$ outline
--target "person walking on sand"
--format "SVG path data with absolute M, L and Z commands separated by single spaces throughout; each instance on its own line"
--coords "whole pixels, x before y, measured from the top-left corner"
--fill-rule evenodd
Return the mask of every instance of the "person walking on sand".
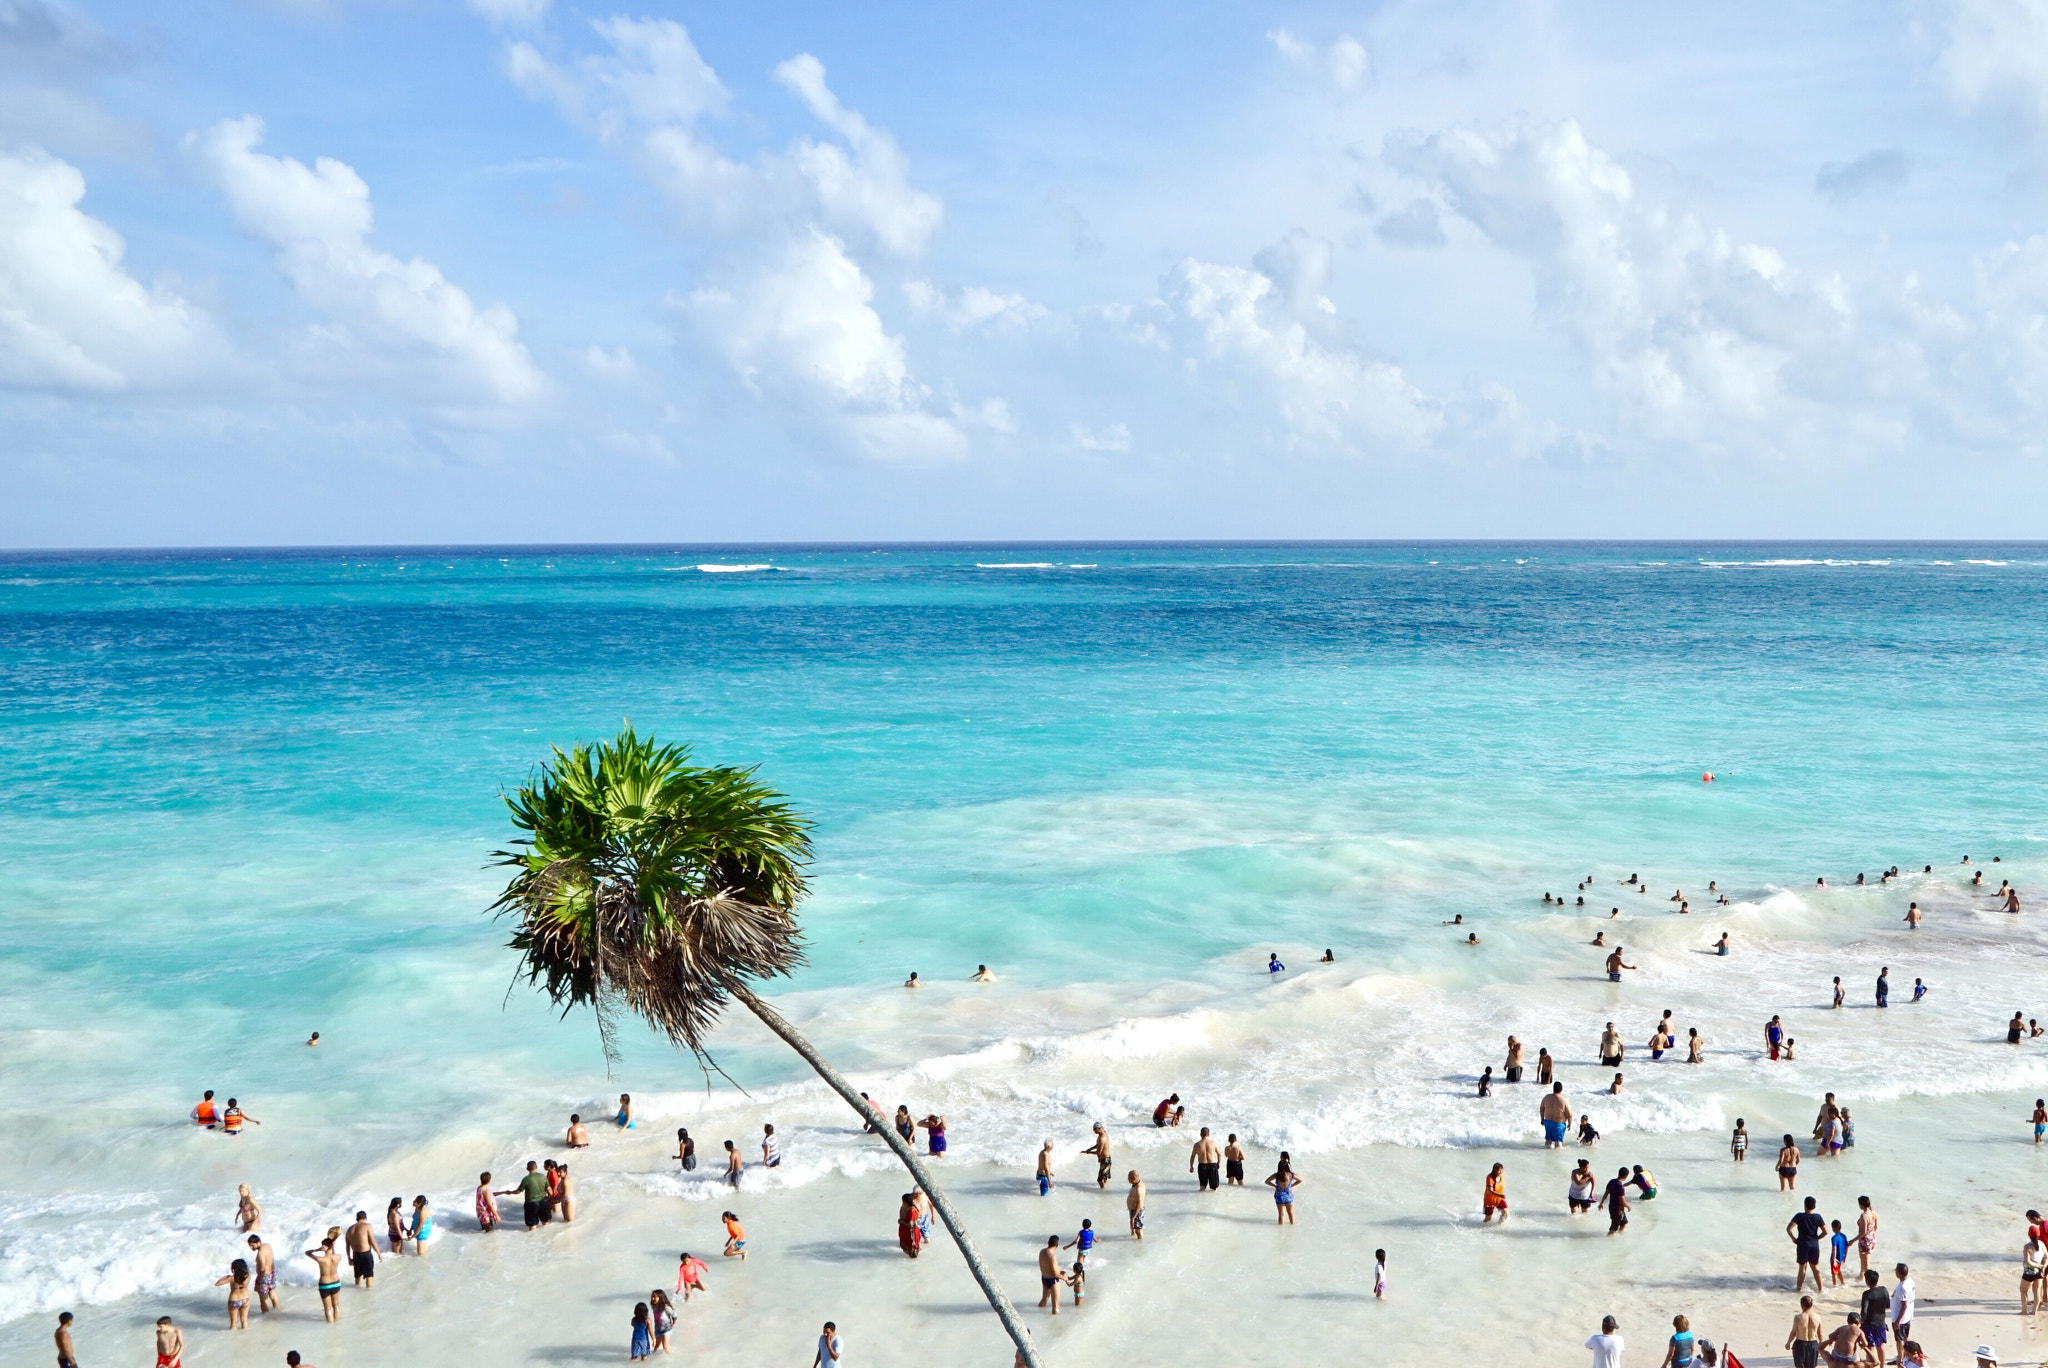
M 1889 1330 L 1890 1295 L 1880 1284 L 1880 1274 L 1875 1270 L 1865 1270 L 1864 1285 L 1859 1304 L 1859 1322 L 1865 1338 L 1879 1368 L 1884 1368 Z
M 1052 1162 L 1054 1143 L 1051 1139 L 1046 1139 L 1037 1159 L 1035 1174 L 1038 1191 L 1041 1197 L 1049 1196 L 1055 1175 Z
M 1103 1123 L 1097 1121 L 1093 1126 L 1093 1144 L 1079 1152 L 1085 1155 L 1093 1155 L 1097 1160 L 1097 1180 L 1099 1189 L 1105 1190 L 1112 1175 L 1113 1152 L 1111 1142 Z
M 1496 1214 L 1504 1225 L 1508 1215 L 1508 1203 L 1505 1190 L 1505 1171 L 1503 1163 L 1495 1162 L 1484 1181 L 1482 1201 L 1483 1219 L 1481 1224 L 1493 1224 Z
M 1128 1171 L 1127 1179 L 1129 1186 L 1126 1202 L 1130 1236 L 1135 1240 L 1143 1240 L 1146 1187 L 1137 1169 Z
M 1868 1196 L 1859 1196 L 1857 1200 L 1859 1209 L 1856 1221 L 1856 1247 L 1858 1252 L 1861 1275 L 1873 1276 L 1870 1267 L 1871 1255 L 1877 1243 L 1878 1217 Z M 1884 1355 L 1880 1352 L 1879 1357 L 1881 1362 Z
M 1607 1068 L 1618 1068 L 1623 1060 L 1625 1047 L 1621 1037 L 1613 1022 L 1609 1020 L 1602 1035 L 1599 1048 L 1600 1065 Z
M 1562 1083 L 1553 1083 L 1551 1092 L 1543 1096 L 1538 1110 L 1544 1135 L 1545 1149 L 1561 1148 L 1566 1141 L 1574 1115 L 1573 1109 L 1565 1096 Z
M 1791 1351 L 1794 1368 L 1818 1368 L 1823 1330 L 1819 1316 L 1813 1311 L 1813 1297 L 1802 1296 L 1785 1344 L 1786 1348 Z
M 279 1306 L 276 1291 L 277 1284 L 274 1249 L 257 1235 L 251 1234 L 247 1238 L 254 1275 L 254 1288 L 257 1298 L 259 1311 L 266 1314 Z
M 1201 1127 L 1199 1140 L 1192 1146 L 1189 1163 L 1189 1171 L 1198 1174 L 1198 1191 L 1214 1191 L 1220 1189 L 1221 1149 L 1211 1137 L 1210 1128 Z
M 823 1326 L 812 1368 L 839 1368 L 843 1360 L 843 1343 L 835 1323 L 828 1321 Z
M 1053 1235 L 1039 1252 L 1038 1259 L 1042 1290 L 1038 1307 L 1043 1308 L 1050 1306 L 1051 1315 L 1057 1316 L 1059 1312 L 1059 1291 L 1063 1278 L 1058 1258 L 1060 1242 L 1058 1235 Z
M 1292 1169 L 1290 1155 L 1284 1150 L 1280 1155 L 1276 1171 L 1266 1181 L 1266 1185 L 1273 1187 L 1276 1206 L 1276 1224 L 1295 1225 L 1295 1190 L 1303 1181 Z
M 1225 1161 L 1225 1179 L 1228 1185 L 1239 1187 L 1244 1186 L 1246 1154 L 1235 1133 L 1229 1133 L 1223 1153 Z
M 1670 1337 L 1662 1368 L 1691 1368 L 1695 1361 L 1696 1339 L 1690 1330 L 1688 1318 L 1681 1314 L 1673 1317 L 1674 1334 Z
M 373 1287 L 378 1256 L 374 1229 L 367 1216 L 367 1212 L 359 1210 L 354 1223 L 348 1228 L 344 1240 L 345 1250 L 351 1266 L 355 1286 Z
M 1827 1222 L 1816 1210 L 1816 1199 L 1810 1196 L 1804 1199 L 1803 1209 L 1790 1219 L 1785 1227 L 1788 1238 L 1794 1243 L 1797 1266 L 1795 1292 L 1803 1290 L 1810 1270 L 1816 1293 L 1825 1291 L 1820 1264 L 1822 1244 L 1827 1234 Z
M 340 1255 L 335 1251 L 335 1239 L 329 1235 L 317 1249 L 305 1251 L 306 1256 L 315 1262 L 318 1272 L 318 1290 L 325 1320 L 331 1323 L 338 1320 L 340 1283 L 339 1276 Z
M 182 1355 L 184 1344 L 182 1333 L 169 1315 L 159 1317 L 155 1324 L 156 1368 L 182 1368 Z
M 1608 1315 L 1603 1318 L 1600 1332 L 1590 1337 L 1584 1347 L 1592 1351 L 1591 1368 L 1620 1368 L 1624 1342 L 1615 1317 Z
M 620 1093 L 617 1110 L 614 1118 L 615 1124 L 620 1130 L 636 1128 L 636 1112 L 629 1093 Z

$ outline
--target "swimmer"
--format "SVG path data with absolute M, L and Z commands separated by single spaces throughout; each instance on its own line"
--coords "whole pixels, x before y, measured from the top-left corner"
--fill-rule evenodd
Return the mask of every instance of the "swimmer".
M 2017 914 L 2022 910 L 2017 888 L 2009 888 L 2007 892 L 2003 910 L 2008 913 Z
M 1605 947 L 1605 933 L 1604 929 L 1597 932 L 1591 944 L 1596 947 Z
M 1639 967 L 1626 963 L 1624 957 L 1624 948 L 1617 943 L 1604 963 L 1609 981 L 1617 983 L 1622 982 L 1622 970 L 1634 970 Z
M 565 1137 L 566 1147 L 572 1149 L 589 1147 L 587 1129 L 581 1121 L 580 1114 L 571 1114 Z
M 1582 909 L 1585 905 L 1585 899 L 1581 896 L 1576 898 L 1576 906 Z
M 914 989 L 923 987 L 917 971 L 912 971 L 902 986 L 907 989 Z
M 210 1130 L 217 1128 L 219 1121 L 219 1109 L 214 1101 L 215 1093 L 209 1089 L 204 1092 L 202 1099 L 192 1110 L 190 1115 L 193 1122 Z
M 244 1113 L 240 1108 L 237 1100 L 231 1097 L 221 1115 L 221 1127 L 227 1135 L 238 1136 L 242 1133 L 241 1128 L 244 1123 L 260 1125 L 261 1121 Z
M 1724 957 L 1730 955 L 1730 948 L 1729 933 L 1723 931 L 1715 945 L 1715 954 Z
M 1922 921 L 1922 914 L 1917 901 L 1909 903 L 1909 909 L 1903 919 L 1910 929 L 1918 929 Z
M 977 971 L 970 981 L 980 983 L 990 983 L 998 981 L 996 975 L 984 964 L 978 965 Z
M 1816 887 L 1826 887 L 1826 882 L 1824 876 L 1816 879 Z
M 1710 893 L 1718 892 L 1716 881 L 1710 880 L 1706 890 Z
M 1612 907 L 1610 913 L 1610 919 L 1617 919 L 1621 915 L 1618 907 Z
M 1268 975 L 1277 975 L 1285 971 L 1285 965 L 1278 959 L 1277 954 L 1269 953 L 1269 961 L 1267 968 Z
M 320 1042 L 320 1032 L 314 1031 L 305 1043 L 309 1047 L 317 1047 Z
M 1832 1008 L 1837 1009 L 1843 1008 L 1845 993 L 1840 976 L 1835 976 L 1833 980 L 1833 993 Z
M 1469 934 L 1467 940 L 1464 944 L 1471 946 L 1477 946 L 1482 943 L 1476 932 Z
M 1730 905 L 1730 901 L 1726 895 L 1722 894 L 1717 899 L 1717 905 Z
M 1327 964 L 1335 962 L 1334 954 L 1332 949 L 1326 948 L 1324 954 L 1319 962 Z
M 1463 920 L 1462 913 L 1454 915 L 1453 919 L 1442 922 L 1443 925 L 1464 925 Z
M 1916 1003 L 1922 1000 L 1927 992 L 1927 988 L 1922 979 L 1915 977 L 1913 993 L 1911 1000 Z
M 1618 1071 L 1614 1076 L 1613 1080 L 1606 1092 L 1611 1095 L 1621 1095 L 1624 1091 L 1624 1075 Z
M 615 1114 L 615 1125 L 620 1129 L 634 1129 L 635 1113 L 629 1093 L 620 1093 L 618 1103 L 618 1108 Z

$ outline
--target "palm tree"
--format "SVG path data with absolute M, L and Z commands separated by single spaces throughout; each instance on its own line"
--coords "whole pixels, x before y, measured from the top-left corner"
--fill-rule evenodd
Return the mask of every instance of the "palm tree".
M 810 853 L 809 823 L 750 769 L 693 766 L 686 748 L 637 737 L 630 724 L 611 742 L 554 751 L 552 761 L 506 801 L 521 837 L 496 860 L 516 871 L 492 911 L 516 920 L 510 946 L 520 954 L 527 981 L 538 984 L 563 1014 L 584 1005 L 594 1009 L 607 1058 L 616 1060 L 615 1017 L 620 1008 L 642 1019 L 711 1070 L 706 1041 L 728 1003 L 736 1000 L 800 1055 L 888 1144 L 923 1189 L 1026 1364 L 1041 1364 L 1011 1303 L 985 1267 L 955 1209 L 909 1143 L 791 1024 L 753 991 L 750 982 L 785 975 L 805 961 L 794 910 L 807 891 L 802 868 Z

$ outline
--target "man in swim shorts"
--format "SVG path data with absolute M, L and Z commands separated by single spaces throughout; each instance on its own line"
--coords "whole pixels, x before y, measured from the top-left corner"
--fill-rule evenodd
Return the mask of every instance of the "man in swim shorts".
M 1823 1331 L 1819 1317 L 1813 1310 L 1812 1296 L 1801 1296 L 1800 1309 L 1795 1316 L 1785 1346 L 1791 1351 L 1794 1368 L 1817 1368 L 1820 1352 L 1820 1344 Z
M 156 1368 L 182 1368 L 182 1354 L 184 1343 L 181 1330 L 174 1324 L 171 1316 L 163 1316 L 157 1320 L 155 1330 Z
M 55 1339 L 58 1368 L 78 1368 L 70 1327 L 74 1319 L 73 1313 L 67 1311 L 60 1314 Z
M 1146 1187 L 1137 1169 L 1128 1171 L 1129 1190 L 1126 1202 L 1130 1234 L 1134 1240 L 1143 1240 Z
M 1809 1269 L 1813 1279 L 1816 1292 L 1824 1292 L 1820 1264 L 1822 1243 L 1827 1233 L 1827 1222 L 1816 1210 L 1816 1199 L 1810 1196 L 1804 1199 L 1804 1208 L 1789 1220 L 1786 1227 L 1788 1238 L 1794 1243 L 1798 1268 L 1795 1291 L 1802 1291 Z
M 1189 1169 L 1198 1175 L 1198 1191 L 1214 1191 L 1220 1188 L 1219 1172 L 1221 1156 L 1220 1148 L 1212 1138 L 1208 1127 L 1201 1127 L 1199 1140 L 1192 1146 Z
M 1051 1312 L 1055 1317 L 1059 1312 L 1059 1288 L 1062 1282 L 1062 1273 L 1058 1262 L 1059 1237 L 1055 1235 L 1049 1238 L 1045 1247 L 1040 1250 L 1038 1259 L 1041 1278 L 1042 1292 L 1038 1307 L 1045 1308 L 1049 1304 Z
M 1546 1148 L 1554 1149 L 1562 1147 L 1567 1138 L 1574 1115 L 1573 1110 L 1565 1097 L 1562 1083 L 1554 1083 L 1551 1092 L 1543 1097 L 1539 1108 Z
M 1617 944 L 1605 963 L 1606 971 L 1610 982 L 1621 983 L 1623 970 L 1633 970 L 1638 967 L 1627 964 L 1624 960 L 1623 946 Z
M 1228 1184 L 1235 1186 L 1243 1186 L 1245 1175 L 1244 1162 L 1246 1155 L 1234 1132 L 1227 1136 L 1227 1142 L 1223 1152 L 1225 1161 L 1225 1179 Z
M 1098 1189 L 1105 1189 L 1112 1173 L 1112 1146 L 1103 1123 L 1098 1122 L 1093 1124 L 1094 1142 L 1092 1146 L 1081 1151 L 1081 1153 L 1096 1156 L 1098 1163 Z
M 277 1283 L 273 1249 L 256 1234 L 250 1234 L 247 1239 L 253 1267 L 254 1287 L 258 1299 L 259 1311 L 265 1313 L 278 1307 L 276 1289 Z
M 355 1284 L 361 1286 L 373 1286 L 378 1256 L 376 1246 L 375 1231 L 368 1218 L 366 1211 L 358 1210 L 354 1224 L 348 1228 L 345 1238 L 345 1248 L 350 1260 Z
M 1622 1062 L 1625 1047 L 1614 1023 L 1610 1021 L 1606 1025 L 1600 1041 L 1600 1061 L 1603 1067 L 1612 1068 L 1619 1067 Z
M 1880 1276 L 1877 1270 L 1869 1269 L 1864 1274 L 1865 1286 L 1859 1305 L 1859 1321 L 1865 1340 L 1871 1349 L 1879 1368 L 1885 1364 L 1890 1302 L 1889 1292 L 1880 1285 Z

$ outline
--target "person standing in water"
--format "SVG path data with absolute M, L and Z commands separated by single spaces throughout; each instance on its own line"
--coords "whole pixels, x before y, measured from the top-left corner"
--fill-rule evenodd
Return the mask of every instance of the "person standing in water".
M 1038 1155 L 1035 1174 L 1038 1191 L 1041 1197 L 1048 1196 L 1052 1187 L 1054 1176 L 1052 1161 L 1054 1141 L 1047 1139 Z
M 1130 1236 L 1135 1240 L 1143 1240 L 1146 1187 L 1137 1169 L 1128 1171 L 1127 1179 L 1129 1186 L 1126 1202 Z
M 1795 1292 L 1803 1290 L 1809 1270 L 1817 1293 L 1825 1291 L 1820 1264 L 1822 1242 L 1827 1233 L 1827 1222 L 1816 1210 L 1816 1200 L 1809 1196 L 1804 1201 L 1803 1209 L 1789 1220 L 1786 1227 L 1788 1238 L 1794 1243 L 1797 1266 Z
M 1515 1036 L 1510 1035 L 1507 1040 L 1505 1064 L 1503 1070 L 1505 1081 L 1510 1084 L 1519 1084 L 1522 1080 L 1525 1047 Z
M 1631 1204 L 1628 1198 L 1627 1180 L 1630 1170 L 1623 1166 L 1614 1179 L 1610 1179 L 1606 1185 L 1603 1196 L 1603 1203 L 1607 1208 L 1610 1220 L 1609 1237 L 1626 1232 Z
M 331 1323 L 338 1320 L 340 1283 L 339 1272 L 340 1255 L 336 1251 L 334 1237 L 328 1236 L 317 1249 L 305 1251 L 306 1256 L 315 1262 L 318 1272 L 318 1291 L 325 1320 Z
M 1303 1181 L 1292 1169 L 1290 1155 L 1284 1151 L 1280 1154 L 1276 1172 L 1266 1180 L 1266 1185 L 1273 1187 L 1276 1206 L 1276 1224 L 1286 1224 L 1291 1225 L 1295 1223 L 1295 1204 L 1294 1191 Z
M 1063 1274 L 1059 1264 L 1058 1256 L 1060 1241 L 1058 1235 L 1053 1235 L 1039 1252 L 1038 1259 L 1042 1290 L 1038 1305 L 1041 1309 L 1049 1307 L 1052 1315 L 1057 1316 L 1059 1312 L 1059 1289 L 1063 1280 Z
M 367 1212 L 358 1210 L 355 1221 L 348 1229 L 344 1238 L 345 1251 L 350 1262 L 355 1286 L 373 1287 L 378 1256 L 374 1229 L 367 1216 Z
M 1788 1133 L 1783 1136 L 1782 1146 L 1777 1158 L 1776 1167 L 1780 1182 L 1780 1191 L 1796 1191 L 1796 1178 L 1801 1155 L 1793 1136 Z
M 1240 1144 L 1236 1133 L 1229 1133 L 1223 1153 L 1225 1161 L 1225 1180 L 1228 1185 L 1240 1187 L 1244 1186 L 1246 1152 Z
M 1888 1007 L 1889 986 L 1888 981 L 1888 966 L 1884 966 L 1881 970 L 1876 982 L 1875 995 L 1876 999 L 1875 1006 L 1881 1009 Z M 1880 1363 L 1883 1357 L 1880 1353 Z
M 1211 1137 L 1210 1128 L 1202 1126 L 1198 1141 L 1192 1146 L 1189 1163 L 1189 1171 L 1198 1174 L 1198 1191 L 1215 1191 L 1220 1189 L 1220 1177 L 1221 1149 Z
M 155 1344 L 157 1359 L 157 1368 L 182 1368 L 182 1353 L 184 1346 L 182 1332 L 175 1324 L 169 1315 L 159 1317 L 155 1324 Z
M 277 1283 L 274 1250 L 257 1235 L 251 1233 L 247 1241 L 254 1267 L 254 1288 L 258 1301 L 259 1311 L 266 1314 L 278 1307 L 279 1301 L 276 1292 Z
M 1613 1022 L 1609 1020 L 1600 1040 L 1599 1053 L 1601 1065 L 1607 1068 L 1618 1068 L 1623 1061 L 1625 1046 Z
M 1493 1224 L 1497 1214 L 1503 1225 L 1508 1217 L 1508 1203 L 1505 1190 L 1505 1172 L 1503 1163 L 1495 1162 L 1484 1182 L 1482 1201 L 1483 1217 L 1482 1224 Z
M 1731 1154 L 1734 1162 L 1745 1162 L 1749 1139 L 1744 1118 L 1738 1118 L 1731 1137 Z
M 1624 962 L 1624 948 L 1617 943 L 1605 962 L 1606 971 L 1610 982 L 1618 983 L 1622 981 L 1622 970 L 1634 970 L 1639 967 Z
M 1543 1128 L 1545 1148 L 1550 1149 L 1562 1148 L 1567 1138 L 1574 1115 L 1572 1107 L 1564 1095 L 1562 1083 L 1553 1083 L 1551 1092 L 1543 1097 L 1539 1107 L 1539 1116 Z
M 686 1128 L 678 1128 L 677 1135 L 678 1150 L 672 1157 L 678 1160 L 682 1171 L 687 1172 L 692 1171 L 697 1167 L 696 1148 L 694 1141 Z M 866 1128 L 872 1133 L 873 1127 L 871 1121 Z
M 1112 1174 L 1113 1159 L 1111 1142 L 1103 1123 L 1097 1122 L 1093 1125 L 1093 1145 L 1079 1152 L 1096 1157 L 1098 1170 L 1097 1178 L 1099 1190 L 1105 1190 Z
M 1539 1050 L 1537 1063 L 1538 1079 L 1539 1086 L 1550 1086 L 1554 1080 L 1554 1060 L 1545 1046 Z

